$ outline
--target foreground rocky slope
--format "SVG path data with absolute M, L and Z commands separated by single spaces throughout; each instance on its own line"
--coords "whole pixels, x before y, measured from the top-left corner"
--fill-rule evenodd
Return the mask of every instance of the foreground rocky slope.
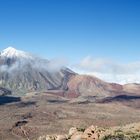
M 11 96 L 0 96 L 0 140 L 28 140 L 26 139 L 33 140 L 39 138 L 39 136 L 58 134 L 62 135 L 68 133 L 68 131 L 71 127 L 86 128 L 91 125 L 106 128 L 106 127 L 119 126 L 125 125 L 131 123 L 140 122 L 140 104 L 136 104 L 136 100 L 128 100 L 127 104 L 117 101 L 100 103 L 84 102 L 71 102 L 76 99 L 69 99 L 59 96 L 47 93 L 31 93 L 27 95 L 29 96 L 24 96 L 19 98 Z
M 41 136 L 37 139 L 35 140 L 140 140 L 140 123 L 136 123 L 138 124 L 133 124 L 120 127 L 104 128 L 98 127 L 93 125 L 88 128 L 84 129 L 85 128 L 76 128 L 74 127 L 70 129 L 68 134 L 64 135 L 47 135 Z

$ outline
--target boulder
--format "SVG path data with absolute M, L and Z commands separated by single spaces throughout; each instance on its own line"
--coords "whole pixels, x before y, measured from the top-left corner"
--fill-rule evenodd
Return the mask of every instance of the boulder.
M 78 132 L 77 128 L 75 127 L 73 127 L 69 129 L 69 134 L 67 135 L 71 136 L 75 134 L 77 132 Z
M 56 139 L 57 140 L 67 140 L 68 138 L 68 136 L 64 135 L 58 135 Z

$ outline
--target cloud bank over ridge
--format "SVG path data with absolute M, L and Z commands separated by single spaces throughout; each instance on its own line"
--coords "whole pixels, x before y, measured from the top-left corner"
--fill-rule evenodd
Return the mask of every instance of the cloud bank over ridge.
M 111 60 L 107 59 L 94 59 L 93 57 L 89 56 L 87 56 L 77 64 L 73 66 L 73 69 L 80 73 L 85 74 L 94 75 L 106 81 L 110 82 L 114 82 L 122 84 L 131 83 L 140 83 L 140 61 L 124 64 L 120 62 L 115 62 Z

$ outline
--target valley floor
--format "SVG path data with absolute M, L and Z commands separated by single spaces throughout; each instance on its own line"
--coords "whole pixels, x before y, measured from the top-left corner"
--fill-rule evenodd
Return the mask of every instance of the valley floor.
M 128 106 L 118 102 L 102 103 L 82 103 L 70 102 L 70 101 L 58 96 L 54 96 L 47 94 L 42 95 L 23 97 L 20 102 L 15 102 L 7 104 L 0 105 L 0 140 L 27 140 L 27 139 L 31 140 L 46 134 L 50 135 L 55 134 L 66 134 L 71 127 L 86 128 L 92 125 L 102 127 L 121 126 L 127 124 L 133 123 L 140 122 L 140 112 L 139 108 Z

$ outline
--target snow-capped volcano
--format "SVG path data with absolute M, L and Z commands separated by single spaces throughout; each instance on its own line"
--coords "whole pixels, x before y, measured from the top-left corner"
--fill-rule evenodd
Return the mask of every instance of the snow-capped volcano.
M 12 47 L 8 47 L 8 48 L 0 52 L 0 87 L 6 88 L 12 90 L 10 91 L 19 92 L 38 91 L 46 90 L 63 89 L 67 89 L 67 82 L 71 76 L 76 74 L 74 72 L 65 67 L 59 66 L 55 66 L 59 64 L 49 61 L 45 59 L 38 57 L 26 52 L 18 50 Z
M 15 58 L 13 59 L 20 58 L 33 59 L 33 55 L 30 54 L 26 52 L 18 50 L 12 47 L 9 47 L 0 52 L 0 57 L 3 58 Z

